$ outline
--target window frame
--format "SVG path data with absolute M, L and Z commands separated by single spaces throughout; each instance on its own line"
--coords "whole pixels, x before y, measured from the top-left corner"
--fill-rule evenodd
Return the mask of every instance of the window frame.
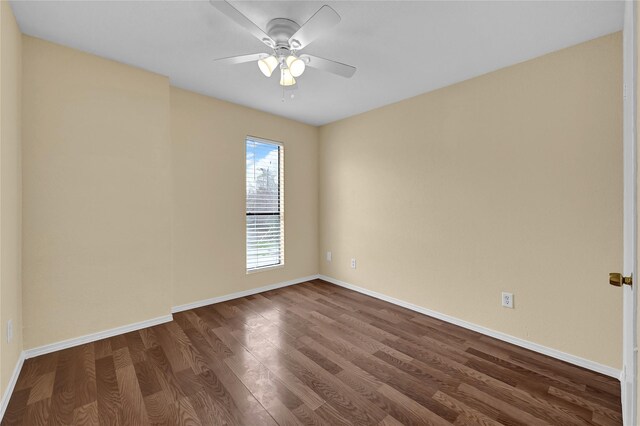
M 284 268 L 285 264 L 285 229 L 284 196 L 285 190 L 284 171 L 285 167 L 284 152 L 285 145 L 283 142 L 247 135 L 244 139 L 244 165 L 245 163 L 244 176 L 244 248 L 245 270 L 247 275 L 270 270 Z M 278 206 L 279 210 L 278 215 L 280 219 L 280 262 L 276 264 L 261 266 L 253 268 L 249 268 L 248 261 L 248 246 L 247 217 L 252 216 L 268 216 L 269 214 L 261 214 L 259 213 L 249 214 L 247 207 L 247 176 L 246 171 L 247 149 L 247 145 L 249 141 L 260 143 L 274 145 L 278 145 Z M 271 215 L 275 216 L 277 214 L 273 213 Z

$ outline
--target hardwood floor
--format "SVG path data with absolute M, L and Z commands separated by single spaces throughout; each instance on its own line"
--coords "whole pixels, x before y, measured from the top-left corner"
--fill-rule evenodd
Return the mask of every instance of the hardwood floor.
M 152 424 L 218 425 L 307 424 L 329 425 L 468 424 L 495 425 L 593 424 L 602 425 L 621 424 L 620 386 L 618 381 L 318 280 L 176 314 L 172 322 L 27 360 L 19 377 L 2 424 L 44 425 L 95 424 L 143 425 Z

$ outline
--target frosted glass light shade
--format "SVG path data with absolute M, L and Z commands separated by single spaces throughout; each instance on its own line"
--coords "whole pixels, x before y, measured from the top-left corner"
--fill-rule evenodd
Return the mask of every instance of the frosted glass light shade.
M 279 64 L 279 63 L 276 57 L 271 55 L 266 58 L 258 60 L 258 65 L 260 70 L 266 77 L 270 77 L 275 69 Z
M 304 61 L 291 55 L 286 58 L 286 63 L 293 77 L 298 77 L 303 74 L 305 69 L 306 65 Z
M 281 70 L 281 74 L 280 85 L 283 86 L 291 86 L 296 84 L 296 81 L 291 72 L 288 68 L 282 68 Z

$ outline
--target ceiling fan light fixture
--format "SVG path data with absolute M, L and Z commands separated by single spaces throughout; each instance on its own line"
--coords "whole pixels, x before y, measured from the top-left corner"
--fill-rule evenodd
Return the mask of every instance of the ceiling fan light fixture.
M 352 77 L 357 68 L 334 61 L 305 54 L 300 54 L 300 50 L 304 48 L 328 30 L 340 22 L 340 17 L 337 12 L 327 5 L 322 6 L 308 21 L 301 25 L 287 18 L 274 18 L 267 23 L 267 32 L 263 31 L 258 25 L 230 4 L 230 0 L 210 0 L 210 4 L 271 49 L 270 53 L 261 52 L 216 59 L 217 64 L 240 64 L 257 61 L 260 71 L 267 77 L 271 77 L 276 68 L 280 68 L 280 86 L 296 86 L 296 79 L 304 73 L 307 65 L 311 67 L 347 78 Z
M 305 69 L 306 65 L 304 61 L 292 55 L 291 55 L 286 58 L 286 63 L 293 77 L 298 77 L 303 74 Z
M 296 81 L 290 70 L 287 68 L 281 68 L 281 74 L 280 85 L 283 86 L 292 86 L 296 84 Z
M 279 64 L 278 60 L 275 56 L 271 55 L 259 60 L 258 65 L 260 70 L 266 77 L 270 77 L 275 69 Z

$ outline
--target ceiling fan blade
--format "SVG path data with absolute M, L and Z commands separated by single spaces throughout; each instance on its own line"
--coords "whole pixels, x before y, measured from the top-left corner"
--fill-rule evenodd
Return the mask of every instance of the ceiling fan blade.
M 315 68 L 324 71 L 330 72 L 338 75 L 344 77 L 349 78 L 353 76 L 356 71 L 355 67 L 338 62 L 314 56 L 306 54 L 303 54 L 299 57 L 304 60 L 307 66 Z
M 214 59 L 215 62 L 225 64 L 239 64 L 253 61 L 257 61 L 261 59 L 265 58 L 270 55 L 266 53 L 257 53 L 253 54 L 242 55 L 229 57 L 224 58 Z
M 302 49 L 313 41 L 323 33 L 340 22 L 341 19 L 337 12 L 327 5 L 324 5 L 304 24 L 297 31 L 289 40 L 290 45 L 295 49 Z
M 261 29 L 256 24 L 225 0 L 210 0 L 210 4 L 239 25 L 243 27 L 259 40 L 268 46 L 271 47 L 275 46 L 275 42 Z

